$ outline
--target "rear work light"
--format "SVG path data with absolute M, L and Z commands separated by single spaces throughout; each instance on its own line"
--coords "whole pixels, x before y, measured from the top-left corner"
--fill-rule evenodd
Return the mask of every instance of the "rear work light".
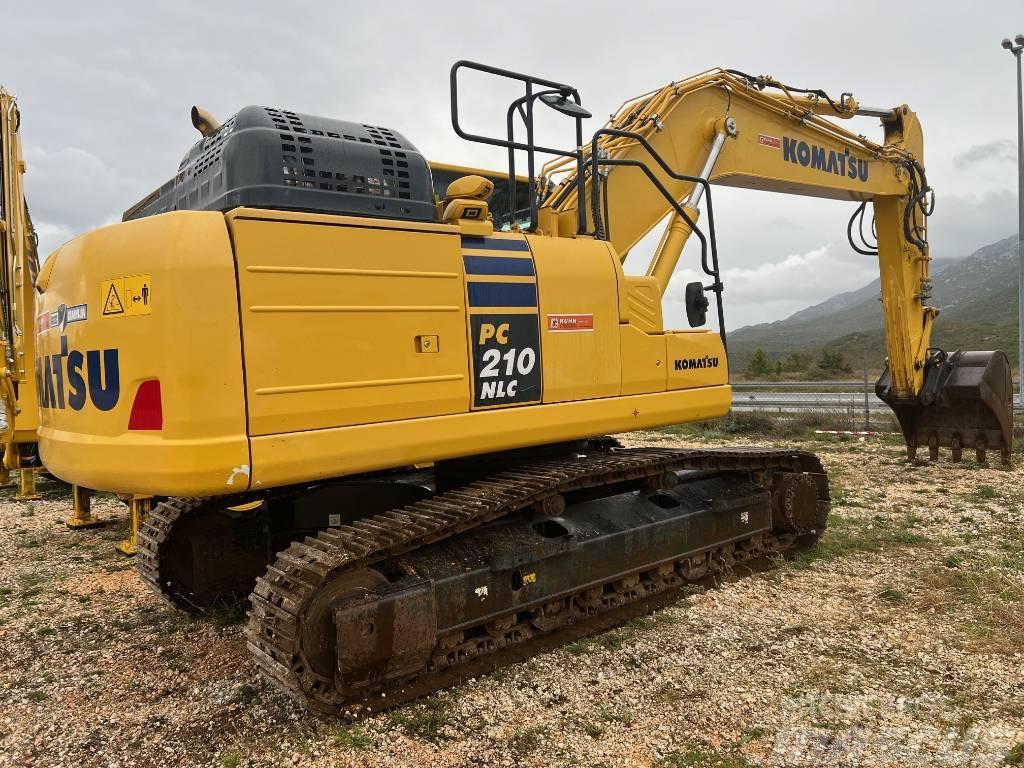
M 146 380 L 140 384 L 135 396 L 130 415 L 128 427 L 129 430 L 161 430 L 163 425 L 161 392 L 159 379 Z

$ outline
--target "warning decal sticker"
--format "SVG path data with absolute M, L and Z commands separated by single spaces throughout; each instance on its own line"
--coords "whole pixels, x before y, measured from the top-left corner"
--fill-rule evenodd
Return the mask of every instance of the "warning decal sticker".
M 151 313 L 152 303 L 152 289 L 150 275 L 137 275 L 103 281 L 101 285 L 101 297 L 102 315 L 106 317 L 146 315 Z
M 124 307 L 119 295 L 114 281 L 110 281 L 103 310 L 103 315 L 124 314 Z

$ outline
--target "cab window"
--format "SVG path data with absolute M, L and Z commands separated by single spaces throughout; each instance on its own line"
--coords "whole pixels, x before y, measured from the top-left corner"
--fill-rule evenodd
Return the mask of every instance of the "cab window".
M 508 185 L 508 177 L 494 174 L 476 173 L 495 183 L 494 191 L 489 200 L 489 207 L 496 231 L 510 231 L 513 220 L 510 216 Z M 529 228 L 530 221 L 528 182 L 524 181 L 516 181 L 516 202 L 514 221 L 522 229 Z M 456 179 L 466 175 L 470 171 L 454 171 L 432 168 L 433 189 L 436 199 L 443 199 L 450 183 Z

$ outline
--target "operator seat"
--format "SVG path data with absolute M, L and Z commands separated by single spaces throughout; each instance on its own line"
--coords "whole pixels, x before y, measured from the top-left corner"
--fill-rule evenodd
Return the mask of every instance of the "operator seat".
M 482 222 L 490 220 L 490 213 L 487 201 L 494 189 L 494 183 L 479 175 L 467 175 L 454 180 L 450 183 L 443 200 L 439 205 L 440 216 L 442 223 L 457 223 L 461 220 L 478 221 Z

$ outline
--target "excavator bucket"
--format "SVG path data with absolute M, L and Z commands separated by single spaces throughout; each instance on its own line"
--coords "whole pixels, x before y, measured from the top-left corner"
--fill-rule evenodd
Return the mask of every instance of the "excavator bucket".
M 929 355 L 922 390 L 917 397 L 910 400 L 898 397 L 893 393 L 888 367 L 876 385 L 877 396 L 892 408 L 904 433 L 910 460 L 915 458 L 918 447 L 928 446 L 930 460 L 937 460 L 940 446 L 950 447 L 954 462 L 961 459 L 963 449 L 975 449 L 978 462 L 984 462 L 988 450 L 999 450 L 1003 463 L 1010 464 L 1013 420 L 1013 392 L 1011 372 L 1007 356 L 1002 351 L 960 351 L 949 354 L 936 350 Z

